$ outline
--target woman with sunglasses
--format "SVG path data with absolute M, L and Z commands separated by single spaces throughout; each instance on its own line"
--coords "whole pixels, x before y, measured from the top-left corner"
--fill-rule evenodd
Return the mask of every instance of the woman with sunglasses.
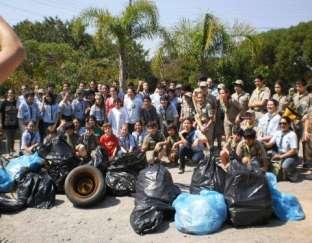
M 298 141 L 297 136 L 294 131 L 290 130 L 291 120 L 287 117 L 282 117 L 279 123 L 280 127 L 280 130 L 276 132 L 268 143 L 264 143 L 266 148 L 272 148 L 275 144 L 277 148 L 277 153 L 272 156 L 272 161 L 281 161 L 281 165 L 284 179 L 288 179 L 289 181 L 293 182 L 297 181 L 298 177 L 298 173 L 296 167 L 299 161 L 298 152 Z

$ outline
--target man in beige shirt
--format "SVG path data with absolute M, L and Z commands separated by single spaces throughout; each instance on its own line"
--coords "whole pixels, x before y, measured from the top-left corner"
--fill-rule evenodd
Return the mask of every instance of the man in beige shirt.
M 263 116 L 266 111 L 266 104 L 271 95 L 271 92 L 269 88 L 265 86 L 263 78 L 261 76 L 257 76 L 254 81 L 255 83 L 256 89 L 253 91 L 248 104 L 249 108 L 254 110 L 256 115 L 256 119 L 258 120 Z
M 236 91 L 232 94 L 231 98 L 236 101 L 239 102 L 244 112 L 248 110 L 248 104 L 250 96 L 249 93 L 245 92 L 243 88 L 244 88 L 244 82 L 241 80 L 237 80 L 233 83 L 234 85 L 234 89 Z

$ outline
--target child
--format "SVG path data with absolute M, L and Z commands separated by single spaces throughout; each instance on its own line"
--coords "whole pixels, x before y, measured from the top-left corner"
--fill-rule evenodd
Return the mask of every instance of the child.
M 35 149 L 39 146 L 40 142 L 40 137 L 39 132 L 35 130 L 35 123 L 32 121 L 31 121 L 27 123 L 26 130 L 25 130 L 22 135 L 21 142 L 21 151 L 25 154 L 30 154 L 34 153 Z
M 53 138 L 55 138 L 57 136 L 57 132 L 54 126 L 49 126 L 47 129 L 47 134 L 43 141 L 43 144 L 47 144 L 51 142 Z
M 134 131 L 133 130 L 132 135 L 134 138 L 136 143 L 136 147 L 138 151 L 142 151 L 142 149 L 143 141 L 146 135 L 146 133 L 143 129 L 143 127 L 141 121 L 137 121 L 135 124 Z
M 91 158 L 88 153 L 86 148 L 85 145 L 81 144 L 77 144 L 79 145 L 76 145 L 75 150 L 75 155 L 79 162 L 78 164 L 81 165 L 87 164 L 91 159 Z
M 128 132 L 128 128 L 127 124 L 124 124 L 121 129 L 121 136 L 119 137 L 120 147 L 120 152 L 123 153 L 133 152 L 135 150 L 136 146 L 135 140 L 133 136 Z
M 177 143 L 180 139 L 179 135 L 178 134 L 177 128 L 175 125 L 171 125 L 167 127 L 168 136 L 166 139 L 166 153 L 170 162 L 172 163 L 176 163 L 178 159 L 178 143 Z
M 80 140 L 79 142 L 86 146 L 86 148 L 89 153 L 97 147 L 98 143 L 98 138 L 95 134 L 92 126 L 87 122 L 86 125 L 86 132 L 81 135 Z
M 240 127 L 236 126 L 238 127 L 234 127 L 232 131 L 232 135 L 223 147 L 223 148 L 220 153 L 220 159 L 221 163 L 220 165 L 225 171 L 229 165 L 230 160 L 229 162 L 230 155 L 236 152 L 236 148 L 239 142 L 242 140 L 243 136 L 243 131 Z
M 119 146 L 119 141 L 117 137 L 112 133 L 112 129 L 110 124 L 108 123 L 104 123 L 103 128 L 104 132 L 104 136 L 103 134 L 100 139 L 100 143 L 101 147 L 105 150 L 109 158 L 109 160 L 113 160 L 117 154 Z
M 156 153 L 154 154 L 158 154 L 164 144 L 166 143 L 164 135 L 160 132 L 158 131 L 156 122 L 149 122 L 147 125 L 147 131 L 148 133 L 143 142 L 142 149 L 144 152 L 152 150 Z

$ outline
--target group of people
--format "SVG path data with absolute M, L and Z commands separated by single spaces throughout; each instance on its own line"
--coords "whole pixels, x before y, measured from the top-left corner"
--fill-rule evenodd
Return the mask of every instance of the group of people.
M 247 166 L 253 166 L 268 170 L 273 162 L 280 161 L 285 177 L 290 180 L 296 180 L 296 167 L 301 160 L 306 168 L 312 166 L 312 96 L 306 89 L 305 80 L 296 81 L 294 94 L 288 95 L 283 94 L 283 84 L 280 80 L 275 83 L 273 95 L 261 76 L 259 76 L 254 79 L 255 89 L 251 95 L 244 91 L 244 83 L 241 79 L 233 82 L 234 94 L 223 84 L 215 85 L 211 78 L 202 77 L 198 82 L 198 87 L 194 89 L 171 82 L 161 81 L 152 93 L 148 82 L 140 81 L 136 87 L 130 82 L 125 93 L 120 90 L 115 82 L 110 86 L 103 84 L 98 84 L 94 81 L 79 84 L 74 94 L 69 83 L 64 82 L 61 93 L 56 93 L 53 83 L 48 84 L 46 89 L 36 86 L 32 90 L 24 84 L 21 88 L 21 94 L 16 96 L 13 90 L 9 90 L 0 107 L 0 125 L 4 132 L 7 152 L 11 154 L 14 150 L 14 142 L 18 129 L 21 134 L 20 149 L 22 153 L 33 153 L 41 143 L 46 143 L 59 134 L 64 136 L 67 142 L 84 161 L 97 146 L 101 146 L 111 160 L 124 153 L 153 151 L 154 157 L 172 164 L 179 164 L 179 174 L 184 172 L 186 162 L 190 160 L 196 163 L 204 158 L 204 151 L 220 151 L 220 165 L 226 170 L 233 155 Z M 285 116 L 286 109 L 291 109 L 293 116 Z

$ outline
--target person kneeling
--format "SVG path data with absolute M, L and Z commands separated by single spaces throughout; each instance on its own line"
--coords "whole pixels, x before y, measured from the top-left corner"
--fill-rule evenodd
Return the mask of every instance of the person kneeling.
M 21 142 L 21 149 L 23 154 L 30 154 L 34 153 L 36 149 L 40 144 L 40 137 L 39 132 L 35 130 L 35 125 L 33 121 L 31 121 L 27 123 L 26 130 L 25 130 L 22 135 Z
M 267 148 L 271 148 L 276 145 L 277 149 L 277 153 L 272 156 L 272 161 L 281 161 L 281 165 L 284 179 L 287 179 L 292 182 L 296 181 L 298 178 L 298 173 L 295 167 L 299 164 L 298 149 L 298 141 L 297 136 L 294 131 L 290 130 L 291 120 L 287 117 L 282 117 L 279 124 L 282 130 L 277 131 L 268 143 L 264 143 Z

